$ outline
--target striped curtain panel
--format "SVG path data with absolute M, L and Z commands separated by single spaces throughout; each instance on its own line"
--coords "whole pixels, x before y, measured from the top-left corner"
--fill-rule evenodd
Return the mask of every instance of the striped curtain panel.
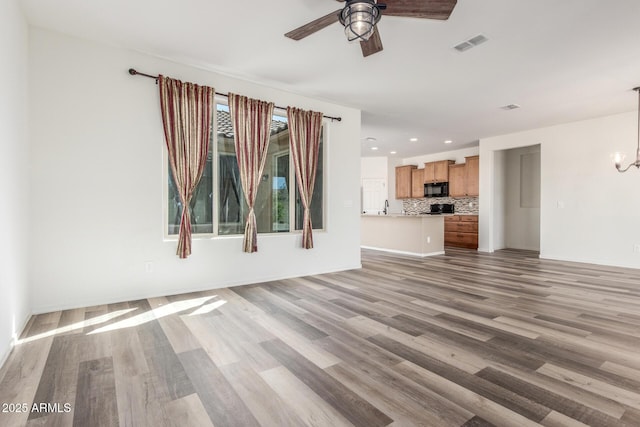
M 323 113 L 302 110 L 288 106 L 287 111 L 290 135 L 290 149 L 294 164 L 296 179 L 301 200 L 304 210 L 302 240 L 302 247 L 306 249 L 313 249 L 312 222 L 310 212 L 311 201 L 314 189 L 317 167 Z
M 237 160 L 243 190 L 249 210 L 247 217 L 244 236 L 243 251 L 250 253 L 257 251 L 257 227 L 254 206 L 255 201 L 264 168 L 266 162 L 274 104 L 248 98 L 240 95 L 229 93 L 228 100 L 234 133 L 234 141 Z
M 191 221 L 190 202 L 194 191 L 202 176 L 206 164 L 209 146 L 215 92 L 213 88 L 190 83 L 186 83 L 160 75 L 158 79 L 162 119 L 169 161 L 173 179 L 180 197 L 182 207 L 177 254 L 181 258 L 187 258 L 191 253 Z

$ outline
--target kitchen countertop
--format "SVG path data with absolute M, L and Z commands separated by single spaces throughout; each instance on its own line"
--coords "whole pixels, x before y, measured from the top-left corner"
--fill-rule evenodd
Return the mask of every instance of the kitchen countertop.
M 361 214 L 362 217 L 379 217 L 402 218 L 414 218 L 435 217 L 452 216 L 457 214 L 438 214 L 434 215 L 430 214 L 409 214 L 395 213 L 391 213 L 386 215 L 382 214 L 378 215 L 376 214 Z

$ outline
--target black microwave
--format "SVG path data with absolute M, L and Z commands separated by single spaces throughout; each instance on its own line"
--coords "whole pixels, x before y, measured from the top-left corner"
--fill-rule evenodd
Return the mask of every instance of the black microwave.
M 449 197 L 449 187 L 448 182 L 442 182 L 440 183 L 430 183 L 424 184 L 424 197 Z

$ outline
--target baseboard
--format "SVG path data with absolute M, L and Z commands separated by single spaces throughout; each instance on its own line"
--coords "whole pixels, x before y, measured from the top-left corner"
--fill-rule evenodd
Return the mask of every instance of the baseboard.
M 395 250 L 391 249 L 374 247 L 368 246 L 361 246 L 362 249 L 374 250 L 379 251 L 392 253 L 396 254 L 412 256 L 421 257 L 426 257 L 440 255 L 444 255 L 445 253 L 444 251 L 440 251 L 427 253 L 420 253 L 405 251 Z
M 550 255 L 540 252 L 538 256 L 541 259 L 556 261 L 561 261 L 574 263 L 587 264 L 591 264 L 600 266 L 604 266 L 620 268 L 639 269 L 638 265 L 633 264 L 631 265 L 622 263 L 604 262 L 602 260 L 586 258 L 575 258 L 563 256 Z
M 2 381 L 2 377 L 4 376 L 4 372 L 1 371 L 12 352 L 18 342 L 18 338 L 22 335 L 32 315 L 33 314 L 28 314 L 25 319 L 22 323 L 22 325 L 17 333 L 12 337 L 8 347 L 4 351 L 0 359 L 0 381 Z
M 12 351 L 15 346 L 15 343 L 13 339 L 9 344 L 9 345 L 2 354 L 2 358 L 0 360 L 0 381 L 2 380 L 3 374 L 2 369 L 4 365 Z

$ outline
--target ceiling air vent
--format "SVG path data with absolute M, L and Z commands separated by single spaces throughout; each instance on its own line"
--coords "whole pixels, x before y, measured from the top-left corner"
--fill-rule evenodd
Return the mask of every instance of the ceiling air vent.
M 488 41 L 488 38 L 481 34 L 479 34 L 464 41 L 453 47 L 459 52 L 463 52 L 468 50 L 485 42 Z
M 476 46 L 485 42 L 489 40 L 484 36 L 485 35 L 480 34 L 476 36 L 471 38 L 468 40 L 467 41 L 473 45 Z
M 500 107 L 501 109 L 506 110 L 512 110 L 516 109 L 521 108 L 521 106 L 517 104 L 510 104 Z
M 453 47 L 455 49 L 460 52 L 463 52 L 475 46 L 470 43 L 465 41 Z

